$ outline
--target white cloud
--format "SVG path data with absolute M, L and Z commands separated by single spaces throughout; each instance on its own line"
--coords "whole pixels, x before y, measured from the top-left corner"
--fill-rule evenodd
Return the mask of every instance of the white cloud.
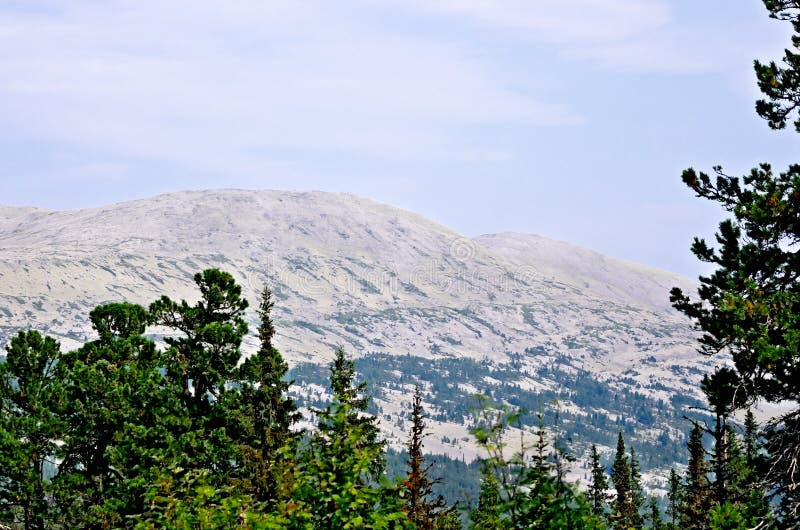
M 476 124 L 526 123 L 547 125 L 576 122 L 576 113 L 564 104 L 548 103 L 518 91 L 459 46 L 411 36 L 368 31 L 344 10 L 325 3 L 259 2 L 208 3 L 179 0 L 168 2 L 63 3 L 51 13 L 0 12 L 0 96 L 5 101 L 0 118 L 15 133 L 106 149 L 119 155 L 160 159 L 231 172 L 255 167 L 273 151 L 303 149 L 355 151 L 368 156 L 397 157 L 447 157 L 457 144 L 457 129 Z

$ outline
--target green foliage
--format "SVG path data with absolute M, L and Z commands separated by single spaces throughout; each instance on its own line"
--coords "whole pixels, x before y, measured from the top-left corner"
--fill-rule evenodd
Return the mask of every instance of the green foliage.
M 678 289 L 673 289 L 671 299 L 676 308 L 694 320 L 697 329 L 703 332 L 700 342 L 702 352 L 711 355 L 724 350 L 732 355 L 736 370 L 728 383 L 726 406 L 733 408 L 742 406 L 734 398 L 751 403 L 759 397 L 774 402 L 798 403 L 800 399 L 800 361 L 797 354 L 800 343 L 800 265 L 796 246 L 800 240 L 800 165 L 792 165 L 784 172 L 775 174 L 770 165 L 763 163 L 741 178 L 725 174 L 720 167 L 714 167 L 715 177 L 690 169 L 683 171 L 682 180 L 697 196 L 720 204 L 731 217 L 719 223 L 716 248 L 696 238 L 691 249 L 699 260 L 716 266 L 713 273 L 700 279 L 699 300 L 692 300 Z M 773 129 L 782 129 L 797 111 L 800 99 L 800 4 L 796 0 L 763 0 L 771 17 L 789 22 L 793 27 L 792 50 L 786 49 L 782 64 L 755 62 L 756 79 L 764 98 L 756 103 L 756 111 Z M 769 463 L 766 467 L 765 483 L 781 497 L 784 524 L 800 524 L 800 467 L 791 464 L 800 460 L 800 411 L 796 408 L 770 424 L 764 432 Z M 793 125 L 800 132 L 800 118 Z M 723 466 L 716 471 L 726 473 Z
M 592 507 L 592 511 L 596 516 L 601 517 L 606 515 L 608 507 L 608 502 L 612 497 L 608 492 L 609 487 L 605 467 L 600 464 L 600 456 L 594 443 L 591 448 L 590 460 L 591 474 L 591 479 L 586 492 L 587 500 Z
M 54 442 L 62 429 L 62 424 L 52 410 L 51 405 L 63 399 L 55 372 L 55 367 L 60 355 L 59 344 L 50 337 L 44 337 L 36 331 L 21 331 L 8 343 L 6 360 L 0 364 L 0 520 L 18 523 L 25 528 L 44 528 L 51 514 L 45 496 L 48 489 L 46 481 L 47 464 L 52 462 L 58 448 Z
M 677 528 L 681 513 L 681 509 L 684 504 L 685 492 L 685 487 L 680 477 L 673 467 L 671 468 L 669 477 L 667 498 L 668 502 L 667 507 L 667 514 L 669 517 L 669 526 L 672 530 Z
M 786 48 L 783 59 L 783 65 L 779 65 L 772 61 L 767 64 L 758 61 L 754 62 L 756 75 L 759 88 L 766 98 L 756 102 L 756 112 L 766 120 L 772 129 L 783 129 L 800 102 L 800 77 L 798 73 L 800 69 L 800 54 Z M 763 0 L 772 18 L 789 21 L 794 29 L 794 34 L 791 39 L 794 49 L 800 48 L 800 3 L 795 0 Z M 800 133 L 800 118 L 793 123 Z
M 422 398 L 419 388 L 416 386 L 412 404 L 412 424 L 407 448 L 408 452 L 407 475 L 403 484 L 406 503 L 405 512 L 410 522 L 414 524 L 417 530 L 436 530 L 446 527 L 452 527 L 453 521 L 450 515 L 456 510 L 448 507 L 442 496 L 433 496 L 433 486 L 436 481 L 429 477 L 431 465 L 427 463 L 423 450 L 423 442 L 426 435 L 422 404 Z
M 365 383 L 356 383 L 354 364 L 339 347 L 330 369 L 330 386 L 333 392 L 333 399 L 325 409 L 316 411 L 319 418 L 318 429 L 311 437 L 308 448 L 302 452 L 296 477 L 297 481 L 295 499 L 309 515 L 311 524 L 315 529 L 366 528 L 384 529 L 413 527 L 406 517 L 396 487 L 376 484 L 384 467 L 384 442 L 379 440 L 376 419 L 366 414 L 368 400 Z
M 703 444 L 703 430 L 696 422 L 693 427 L 687 444 L 690 454 L 686 476 L 683 503 L 681 507 L 681 517 L 680 521 L 682 528 L 690 530 L 702 530 L 708 527 L 708 515 L 712 502 L 712 496 L 708 476 L 708 464 L 705 458 L 706 454 Z
M 650 523 L 649 528 L 652 530 L 661 530 L 665 527 L 662 519 L 658 501 L 655 497 L 650 497 L 649 506 L 649 521 Z
M 180 423 L 175 421 L 173 435 L 177 442 L 173 465 L 186 469 L 207 470 L 212 473 L 227 474 L 232 466 L 242 464 L 236 460 L 237 445 L 232 438 L 235 433 L 248 429 L 241 423 L 251 421 L 242 414 L 239 388 L 231 384 L 236 381 L 237 366 L 241 356 L 240 347 L 243 336 L 248 332 L 243 313 L 249 304 L 241 296 L 241 288 L 228 273 L 213 268 L 194 275 L 194 280 L 200 290 L 201 298 L 194 306 L 184 301 L 177 303 L 165 296 L 150 305 L 151 320 L 154 324 L 165 327 L 172 333 L 164 339 L 169 347 L 163 353 L 163 367 L 168 385 L 176 387 L 182 407 Z
M 591 507 L 575 487 L 563 481 L 563 470 L 556 454 L 550 451 L 540 412 L 539 425 L 534 446 L 528 446 L 523 435 L 516 450 L 509 454 L 506 440 L 510 426 L 519 428 L 521 413 L 504 406 L 493 405 L 485 398 L 481 398 L 481 404 L 473 433 L 477 442 L 486 454 L 482 473 L 484 477 L 478 506 L 471 515 L 472 529 L 570 528 L 575 529 L 604 528 L 601 520 L 592 513 Z
M 101 526 L 120 526 L 126 516 L 144 510 L 142 503 L 143 489 L 169 455 L 172 439 L 169 427 L 170 422 L 180 421 L 178 401 L 160 373 L 155 344 L 143 336 L 147 314 L 143 307 L 125 303 L 118 303 L 96 307 L 89 316 L 100 338 L 61 356 L 56 368 L 63 398 L 56 410 L 64 425 L 58 455 L 61 460 L 53 484 L 55 501 L 63 520 L 74 528 Z
M 245 487 L 260 501 L 273 509 L 280 500 L 285 500 L 290 493 L 291 471 L 298 434 L 292 431 L 292 427 L 299 421 L 300 415 L 293 399 L 287 395 L 290 384 L 285 378 L 288 367 L 280 353 L 271 343 L 275 332 L 270 315 L 273 307 L 270 290 L 264 287 L 258 311 L 260 322 L 258 332 L 260 347 L 256 353 L 245 360 L 234 374 L 240 391 L 235 397 L 239 402 L 229 404 L 228 409 L 235 412 L 241 418 L 233 424 L 242 430 L 234 434 L 239 445 L 243 467 L 242 475 L 249 478 Z
M 631 463 L 626 453 L 623 435 L 619 433 L 614 461 L 613 462 L 611 478 L 615 491 L 615 497 L 610 518 L 613 529 L 625 530 L 635 527 L 637 516 L 636 507 L 634 503 L 633 494 Z

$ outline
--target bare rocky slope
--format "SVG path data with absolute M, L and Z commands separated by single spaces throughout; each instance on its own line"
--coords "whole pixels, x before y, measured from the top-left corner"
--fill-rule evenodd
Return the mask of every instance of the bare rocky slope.
M 310 192 L 219 190 L 180 192 L 93 209 L 62 211 L 0 206 L 0 341 L 4 342 L 20 328 L 32 327 L 56 335 L 66 348 L 92 337 L 86 318 L 92 306 L 121 299 L 146 305 L 164 293 L 175 299 L 196 299 L 192 275 L 211 266 L 231 272 L 243 286 L 253 308 L 262 285 L 269 284 L 276 296 L 277 345 L 301 377 L 313 379 L 311 366 L 327 363 L 339 343 L 356 357 L 383 359 L 382 355 L 417 359 L 420 375 L 401 373 L 412 369 L 398 365 L 384 376 L 391 380 L 375 382 L 376 400 L 391 432 L 402 430 L 404 410 L 397 397 L 438 368 L 443 381 L 453 370 L 441 368 L 454 360 L 476 368 L 476 380 L 452 383 L 465 393 L 511 384 L 505 395 L 527 393 L 541 397 L 543 389 L 556 393 L 564 410 L 577 418 L 600 413 L 616 426 L 627 412 L 575 404 L 582 385 L 564 381 L 578 372 L 612 393 L 628 391 L 677 410 L 674 393 L 698 397 L 697 380 L 708 362 L 697 355 L 688 321 L 668 306 L 668 291 L 673 285 L 692 290 L 692 282 L 679 276 L 607 257 L 596 252 L 533 235 L 505 233 L 469 238 L 411 212 L 349 194 Z M 660 421 L 634 425 L 633 436 L 649 444 L 676 426 Z M 442 412 L 433 425 L 462 439 L 464 424 Z M 514 381 L 498 381 L 490 372 L 513 367 Z M 462 444 L 442 441 L 440 451 L 467 451 Z M 448 406 L 431 395 L 429 402 L 434 411 Z M 316 387 L 312 382 L 300 381 L 310 393 Z

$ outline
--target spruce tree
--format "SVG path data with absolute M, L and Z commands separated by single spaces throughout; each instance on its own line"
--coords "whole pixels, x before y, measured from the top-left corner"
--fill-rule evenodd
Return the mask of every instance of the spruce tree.
M 668 483 L 667 506 L 667 513 L 669 517 L 669 523 L 671 530 L 678 528 L 678 524 L 682 517 L 682 510 L 684 503 L 685 492 L 684 485 L 680 477 L 673 467 L 671 469 Z
M 337 530 L 350 527 L 367 528 L 405 528 L 410 526 L 396 491 L 387 491 L 377 484 L 383 469 L 385 443 L 378 438 L 377 418 L 366 413 L 369 399 L 366 393 L 366 383 L 356 383 L 355 365 L 339 347 L 330 370 L 330 384 L 333 395 L 332 401 L 325 409 L 316 411 L 319 418 L 318 427 L 302 456 L 296 476 L 297 483 L 293 499 L 300 509 L 308 513 L 312 527 L 319 530 Z
M 659 507 L 658 500 L 654 497 L 650 497 L 649 504 L 649 518 L 650 524 L 649 528 L 652 530 L 663 530 L 664 524 L 661 516 L 661 512 Z
M 479 497 L 477 507 L 470 513 L 471 527 L 472 530 L 496 530 L 504 528 L 502 513 L 503 511 L 499 485 L 492 469 L 486 466 L 482 467 L 482 477 Z
M 240 395 L 235 397 L 237 401 L 229 405 L 229 409 L 238 409 L 236 413 L 249 420 L 239 425 L 242 431 L 239 437 L 245 463 L 245 478 L 250 482 L 255 500 L 265 502 L 271 509 L 278 500 L 287 500 L 290 491 L 280 491 L 282 484 L 285 490 L 290 489 L 292 461 L 294 456 L 293 443 L 297 436 L 291 429 L 301 419 L 295 401 L 287 395 L 291 382 L 284 380 L 289 367 L 271 341 L 276 333 L 271 317 L 273 306 L 270 288 L 264 287 L 258 310 L 259 320 L 258 335 L 260 346 L 257 352 L 245 360 L 237 371 L 236 378 L 240 388 Z
M 588 501 L 592 508 L 592 512 L 599 517 L 605 516 L 607 509 L 608 501 L 612 498 L 608 491 L 609 487 L 605 468 L 600 462 L 600 456 L 594 443 L 591 448 L 591 452 L 590 456 L 591 460 L 591 476 L 586 495 Z
M 638 528 L 643 526 L 644 517 L 642 513 L 645 507 L 646 497 L 643 486 L 642 481 L 640 466 L 635 450 L 631 446 L 629 460 L 631 473 L 630 478 L 632 513 L 632 519 L 633 527 Z
M 611 516 L 611 522 L 614 529 L 627 530 L 633 526 L 635 517 L 634 513 L 635 509 L 633 502 L 633 494 L 631 484 L 631 468 L 629 460 L 626 454 L 624 441 L 621 431 L 618 436 L 615 458 L 612 467 L 611 479 L 616 491 Z
M 708 476 L 708 465 L 706 459 L 706 454 L 703 443 L 703 430 L 698 423 L 694 423 L 687 445 L 689 453 L 689 459 L 686 476 L 684 502 L 681 510 L 682 516 L 680 523 L 683 528 L 689 530 L 704 530 L 708 525 L 708 517 L 712 496 Z

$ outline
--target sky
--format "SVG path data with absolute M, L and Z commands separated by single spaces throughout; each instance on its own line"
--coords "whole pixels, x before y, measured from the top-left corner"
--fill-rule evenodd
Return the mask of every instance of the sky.
M 771 162 L 778 170 L 797 160 L 800 134 L 771 131 L 753 110 L 758 95 L 751 61 L 778 59 L 789 42 L 789 26 L 769 18 L 760 0 L 345 0 L 332 1 L 232 0 L 108 0 L 0 0 L 0 204 L 65 209 L 93 207 L 187 189 L 230 188 L 348 191 L 414 211 L 470 236 L 507 231 L 536 233 L 692 277 L 707 271 L 687 250 L 694 235 L 711 236 L 725 212 L 694 197 L 679 179 L 687 166 L 707 171 L 719 163 L 730 174 L 743 174 L 759 162 Z

